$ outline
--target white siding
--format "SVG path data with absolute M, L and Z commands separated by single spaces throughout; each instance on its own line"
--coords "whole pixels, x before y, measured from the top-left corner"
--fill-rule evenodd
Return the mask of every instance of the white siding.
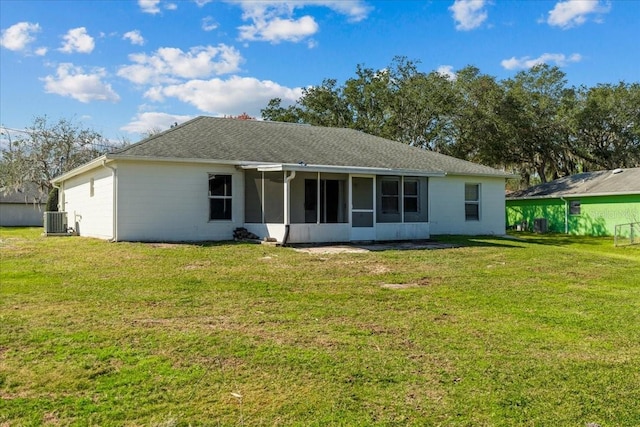
M 64 201 L 64 207 L 59 208 L 67 212 L 68 225 L 73 228 L 82 236 L 109 239 L 113 238 L 113 184 L 112 171 L 104 167 L 99 167 L 90 171 L 74 177 L 64 182 L 64 198 L 60 197 L 60 201 Z M 93 179 L 93 197 L 91 193 L 91 183 Z
M 441 178 L 430 178 L 429 183 L 430 221 L 430 231 L 432 235 L 445 234 L 486 235 L 502 235 L 506 233 L 505 228 L 505 178 L 468 177 L 448 176 Z M 465 221 L 465 185 L 467 184 L 480 184 L 480 221 Z
M 164 163 L 137 163 L 120 161 L 118 165 L 118 197 L 117 206 L 118 240 L 137 241 L 191 241 L 232 240 L 234 228 L 244 226 L 244 188 L 243 173 L 232 166 Z M 209 221 L 208 174 L 232 174 L 232 221 Z
M 117 171 L 115 183 L 111 170 L 102 166 L 64 181 L 64 209 L 68 214 L 69 225 L 85 236 L 128 241 L 201 241 L 232 240 L 234 228 L 245 226 L 261 237 L 272 236 L 282 240 L 285 228 L 283 224 L 244 224 L 244 174 L 242 170 L 226 165 L 122 161 L 110 163 Z M 429 179 L 429 223 L 377 224 L 374 237 L 379 240 L 418 239 L 440 234 L 501 235 L 505 233 L 505 201 L 504 196 L 505 180 L 501 178 L 449 176 Z M 208 174 L 228 174 L 232 176 L 232 220 L 209 221 Z M 350 223 L 336 224 L 291 224 L 289 242 L 349 241 Z M 480 184 L 480 221 L 465 221 L 465 184 Z M 301 174 L 292 181 L 292 194 L 299 204 L 304 200 L 302 190 L 305 176 Z M 91 181 L 95 190 L 91 196 Z M 117 200 L 112 199 L 117 191 Z

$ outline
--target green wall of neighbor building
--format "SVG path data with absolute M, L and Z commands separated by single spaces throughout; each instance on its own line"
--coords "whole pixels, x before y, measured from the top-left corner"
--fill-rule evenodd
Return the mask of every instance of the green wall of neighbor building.
M 569 202 L 574 201 L 580 202 L 580 214 L 567 213 L 568 234 L 600 236 L 615 235 L 615 225 L 629 223 L 640 222 L 640 194 L 637 195 L 603 196 L 569 197 L 564 198 L 567 202 L 558 198 L 518 200 L 506 200 L 506 209 L 507 228 L 513 228 L 526 221 L 528 229 L 532 231 L 535 218 L 546 218 L 549 232 L 565 233 L 565 209 L 569 209 Z

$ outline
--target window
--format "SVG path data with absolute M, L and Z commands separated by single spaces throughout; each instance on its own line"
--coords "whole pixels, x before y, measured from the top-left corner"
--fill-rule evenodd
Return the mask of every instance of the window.
M 232 220 L 232 179 L 231 175 L 215 175 L 209 174 L 209 220 Z
M 394 179 L 383 178 L 381 182 L 381 210 L 383 214 L 395 214 L 400 213 L 400 206 L 399 202 L 400 198 L 399 189 L 399 182 L 398 178 Z
M 90 178 L 89 189 L 90 197 L 94 197 L 95 193 L 95 189 L 94 178 Z
M 426 177 L 406 176 L 380 176 L 377 180 L 377 186 L 376 195 L 377 199 L 376 222 L 381 223 L 427 222 L 428 220 L 428 210 L 427 206 L 428 194 L 428 182 Z
M 404 213 L 415 213 L 419 212 L 419 184 L 418 180 L 411 179 L 405 178 L 404 183 Z
M 581 213 L 581 202 L 578 200 L 573 200 L 575 201 L 570 201 L 570 205 L 569 212 L 571 215 L 580 215 Z
M 480 197 L 479 184 L 465 184 L 465 219 L 468 221 L 479 221 L 479 211 Z

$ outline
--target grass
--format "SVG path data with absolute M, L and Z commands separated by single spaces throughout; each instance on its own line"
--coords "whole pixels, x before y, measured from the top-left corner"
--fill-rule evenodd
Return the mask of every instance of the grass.
M 400 250 L 347 254 L 307 254 L 290 249 L 239 243 L 173 245 L 107 242 L 84 238 L 43 238 L 40 229 L 0 228 L 0 426 L 62 425 L 365 426 L 514 426 L 640 426 L 640 247 L 613 248 L 612 239 L 520 234 L 521 240 L 451 236 L 441 239 L 462 247 L 438 250 Z

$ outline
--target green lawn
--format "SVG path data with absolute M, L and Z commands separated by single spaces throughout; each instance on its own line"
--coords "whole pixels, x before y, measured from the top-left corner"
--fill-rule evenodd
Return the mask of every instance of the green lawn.
M 284 248 L 240 243 L 171 245 L 109 242 L 77 237 L 41 238 L 41 229 L 0 229 L 0 426 L 45 425 L 154 426 L 195 425 L 232 426 L 365 426 L 372 425 L 423 426 L 640 426 L 640 247 L 613 248 L 613 239 L 519 234 L 522 240 L 450 237 L 441 240 L 462 245 L 452 250 L 392 250 L 365 253 L 307 254 Z

